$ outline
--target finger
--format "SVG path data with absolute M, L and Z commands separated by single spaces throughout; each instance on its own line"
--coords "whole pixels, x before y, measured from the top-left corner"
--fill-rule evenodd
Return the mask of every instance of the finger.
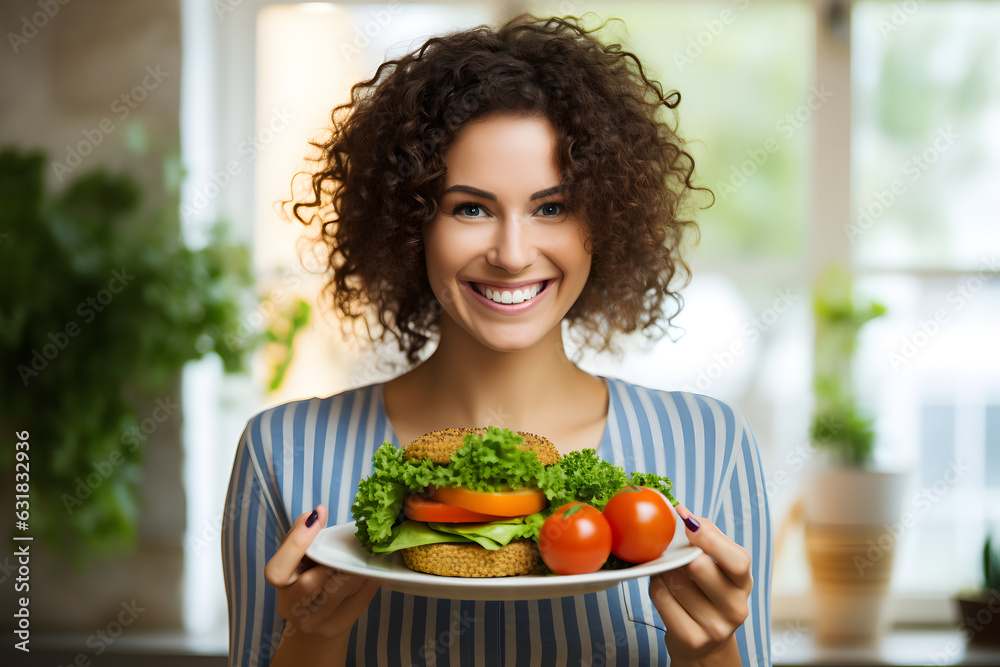
M 289 621 L 294 617 L 301 621 L 304 611 L 315 604 L 316 599 L 320 596 L 327 582 L 334 574 L 333 570 L 324 566 L 317 566 L 305 571 L 296 578 L 295 582 L 281 589 L 277 599 L 277 611 L 282 617 Z
M 308 632 L 316 632 L 329 636 L 349 630 L 363 610 L 367 606 L 378 589 L 380 583 L 370 579 L 333 570 L 332 575 L 308 609 L 309 617 L 303 619 L 301 626 Z
M 329 620 L 323 628 L 323 632 L 327 637 L 331 637 L 349 632 L 360 615 L 378 593 L 380 582 L 366 577 L 355 577 L 357 581 L 357 586 L 345 600 L 335 616 Z
M 703 517 L 696 517 L 683 505 L 678 504 L 675 507 L 685 524 L 688 540 L 714 559 L 733 583 L 742 588 L 748 588 L 752 582 L 750 572 L 751 560 L 747 551 L 724 534 L 714 523 Z
M 361 588 L 368 579 L 326 567 L 320 566 L 306 573 L 294 584 L 288 587 L 283 593 L 291 613 L 295 614 L 300 625 L 307 631 L 312 631 L 332 614 L 337 613 L 342 604 Z
M 709 638 L 704 628 L 695 621 L 675 596 L 675 592 L 679 592 L 680 582 L 670 576 L 671 572 L 650 577 L 649 593 L 650 598 L 664 622 L 667 632 L 667 639 L 669 644 L 673 637 L 682 638 L 684 643 L 689 646 L 700 646 L 705 644 Z
M 311 525 L 307 526 L 308 520 L 314 513 L 304 513 L 298 517 L 282 543 L 265 567 L 265 580 L 276 588 L 281 588 L 292 584 L 300 575 L 297 569 L 307 550 L 321 529 L 325 526 L 327 519 L 327 510 L 322 504 L 317 506 L 314 512 L 316 516 Z
M 706 554 L 701 554 L 695 560 L 679 569 L 680 572 L 685 572 L 692 584 L 697 586 L 710 603 L 722 616 L 738 625 L 745 620 L 747 612 L 747 600 L 749 591 L 738 586 L 723 572 L 716 562 Z
M 689 578 L 683 568 L 671 572 L 663 573 L 659 578 L 660 582 L 678 606 L 673 615 L 680 627 L 685 629 L 684 635 L 675 630 L 675 642 L 699 651 L 710 643 L 715 644 L 726 640 L 745 619 L 730 619 L 712 603 L 694 581 Z
M 714 610 L 714 606 L 701 589 L 688 575 L 684 568 L 661 574 L 661 581 L 666 585 L 667 589 L 688 615 L 701 625 L 705 626 L 705 620 L 710 618 Z
M 684 573 L 687 579 L 686 583 L 674 596 L 696 622 L 703 627 L 714 641 L 721 641 L 727 637 L 746 620 L 748 613 L 748 592 L 732 583 L 709 557 L 703 554 L 693 563 L 681 568 L 676 572 Z M 708 572 L 715 572 L 710 577 L 718 582 L 717 588 L 709 588 L 697 579 L 699 569 Z

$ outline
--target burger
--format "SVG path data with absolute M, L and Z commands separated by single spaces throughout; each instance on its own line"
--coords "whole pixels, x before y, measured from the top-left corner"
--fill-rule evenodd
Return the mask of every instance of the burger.
M 374 455 L 372 475 L 362 481 L 352 509 L 356 522 L 358 539 L 373 553 L 400 552 L 404 563 L 412 570 L 446 576 L 471 577 L 492 577 L 528 574 L 539 570 L 540 559 L 536 541 L 549 501 L 538 480 L 546 478 L 545 469 L 560 461 L 561 455 L 550 440 L 528 433 L 490 427 L 482 428 L 453 428 L 427 433 L 400 450 L 386 442 Z
M 483 428 L 453 428 L 427 433 L 401 449 L 386 441 L 373 455 L 372 473 L 361 481 L 352 508 L 358 541 L 372 554 L 400 553 L 407 568 L 425 573 L 461 577 L 496 577 L 548 572 L 539 554 L 537 543 L 540 530 L 546 519 L 557 509 L 572 501 L 587 503 L 601 510 L 616 493 L 631 484 L 655 488 L 673 502 L 670 479 L 652 474 L 633 472 L 630 478 L 623 469 L 597 457 L 595 449 L 569 452 L 563 457 L 551 442 L 538 435 L 491 426 Z M 604 567 L 623 566 L 612 558 Z

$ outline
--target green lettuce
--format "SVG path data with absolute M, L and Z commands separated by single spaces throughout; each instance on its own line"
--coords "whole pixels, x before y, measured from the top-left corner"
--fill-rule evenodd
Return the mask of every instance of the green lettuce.
M 407 464 L 404 459 L 402 450 L 393 446 L 389 443 L 384 443 L 373 455 L 373 473 L 361 481 L 352 508 L 352 513 L 356 521 L 356 536 L 363 545 L 371 551 L 374 546 L 388 544 L 392 538 L 391 532 L 402 510 L 407 487 L 399 481 Z
M 506 520 L 483 523 L 439 523 L 435 522 L 428 524 L 433 529 L 450 534 L 464 536 L 490 550 L 496 550 L 508 544 L 513 540 L 526 538 L 537 540 L 537 535 L 544 518 L 540 512 L 524 517 L 516 517 Z
M 671 494 L 672 482 L 667 478 L 651 473 L 633 472 L 630 478 L 622 468 L 599 458 L 595 449 L 568 452 L 559 462 L 545 469 L 539 481 L 539 487 L 545 492 L 550 504 L 550 514 L 568 502 L 577 501 L 589 504 L 602 511 L 612 497 L 630 484 L 657 489 L 667 497 L 673 505 L 678 504 Z
M 429 544 L 446 543 L 476 543 L 490 550 L 497 550 L 516 539 L 537 539 L 537 533 L 544 519 L 540 513 L 522 517 L 515 517 L 507 520 L 484 523 L 465 523 L 457 524 L 432 522 L 428 523 L 410 520 L 406 520 L 392 528 L 390 540 L 384 545 L 375 545 L 371 550 L 375 553 L 389 553 L 407 548 Z
M 468 537 L 456 534 L 448 534 L 435 530 L 427 523 L 417 521 L 407 520 L 392 528 L 391 537 L 386 545 L 373 545 L 372 553 L 389 553 L 407 548 L 429 544 L 446 543 L 452 542 L 457 543 L 467 543 L 472 541 Z
M 477 491 L 489 491 L 535 487 L 545 467 L 539 460 L 534 451 L 519 449 L 524 440 L 517 434 L 509 430 L 490 426 L 485 434 L 466 434 L 462 447 L 453 454 L 451 464 L 447 469 L 451 476 L 449 486 L 464 486 Z
M 668 478 L 651 473 L 646 473 L 633 471 L 631 477 L 631 484 L 637 486 L 642 486 L 655 489 L 664 495 L 672 505 L 676 506 L 678 502 L 672 494 L 672 481 Z

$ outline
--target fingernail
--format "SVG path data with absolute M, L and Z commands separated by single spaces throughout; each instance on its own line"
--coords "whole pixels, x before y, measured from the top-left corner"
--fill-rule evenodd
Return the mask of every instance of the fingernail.
M 305 527 L 309 528 L 315 523 L 318 518 L 318 511 L 314 510 L 307 519 L 305 523 Z
M 700 528 L 700 524 L 692 517 L 688 517 L 684 519 L 684 523 L 691 532 L 696 532 Z

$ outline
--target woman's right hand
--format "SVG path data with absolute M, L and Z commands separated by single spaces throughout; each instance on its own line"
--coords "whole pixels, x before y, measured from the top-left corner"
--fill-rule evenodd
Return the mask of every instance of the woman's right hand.
M 277 590 L 277 611 L 287 621 L 273 664 L 294 663 L 287 658 L 296 660 L 318 658 L 321 653 L 329 661 L 329 650 L 342 648 L 344 656 L 351 629 L 379 588 L 379 581 L 342 572 L 317 564 L 305 555 L 307 549 L 327 522 L 328 512 L 322 504 L 312 513 L 304 513 L 298 517 L 279 548 L 267 563 L 264 573 L 265 580 Z

